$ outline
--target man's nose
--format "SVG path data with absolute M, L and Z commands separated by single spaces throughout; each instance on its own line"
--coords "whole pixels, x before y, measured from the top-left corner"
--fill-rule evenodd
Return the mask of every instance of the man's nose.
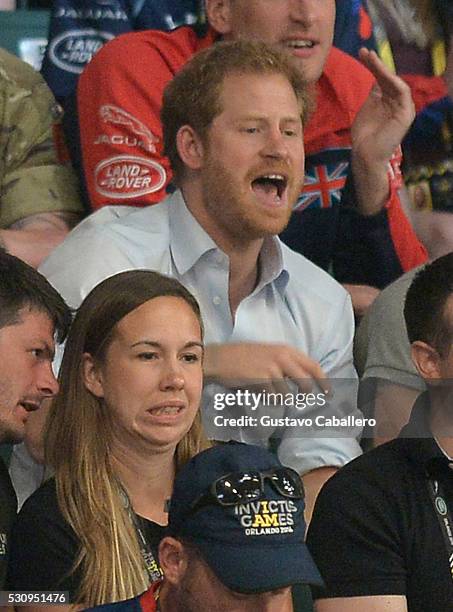
M 285 159 L 288 157 L 289 153 L 288 143 L 286 141 L 283 134 L 281 133 L 280 129 L 272 129 L 267 133 L 265 142 L 262 150 L 262 154 L 267 157 L 271 157 L 281 159 Z
M 38 388 L 41 395 L 45 397 L 51 397 L 57 394 L 59 389 L 59 385 L 57 380 L 54 374 L 51 362 L 44 362 L 41 366 L 39 373 L 39 377 L 37 383 Z
M 319 4 L 320 0 L 290 0 L 290 16 L 293 21 L 296 21 L 302 24 L 306 27 L 309 27 L 315 20 L 317 6 L 315 5 Z

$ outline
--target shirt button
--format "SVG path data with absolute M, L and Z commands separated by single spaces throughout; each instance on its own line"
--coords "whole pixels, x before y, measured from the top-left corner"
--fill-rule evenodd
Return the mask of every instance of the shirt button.
M 212 301 L 213 301 L 214 305 L 220 305 L 221 301 L 222 301 L 220 296 L 215 296 Z

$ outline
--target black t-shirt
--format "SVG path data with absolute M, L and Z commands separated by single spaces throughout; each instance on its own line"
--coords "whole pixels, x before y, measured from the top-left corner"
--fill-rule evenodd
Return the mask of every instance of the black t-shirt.
M 4 589 L 7 570 L 8 556 L 10 541 L 10 536 L 11 528 L 15 518 L 17 510 L 17 502 L 16 495 L 14 490 L 6 467 L 0 457 L 0 590 Z
M 81 581 L 80 569 L 71 572 L 78 554 L 80 544 L 76 535 L 61 513 L 57 501 L 55 481 L 51 479 L 45 483 L 26 501 L 17 518 L 12 535 L 8 579 L 9 589 L 15 590 L 50 591 L 54 590 L 69 591 L 70 601 L 74 600 Z M 166 528 L 141 517 L 140 521 L 147 541 L 156 558 L 158 545 Z
M 414 408 L 409 426 L 403 431 L 405 436 L 374 449 L 342 468 L 324 487 L 318 498 L 308 533 L 307 543 L 326 585 L 326 590 L 313 589 L 314 598 L 326 598 L 390 595 L 406 595 L 409 612 L 453 612 L 453 580 L 450 570 L 447 549 L 428 489 L 429 477 L 441 480 L 449 508 L 453 510 L 453 473 L 448 461 L 432 438 L 413 438 L 414 423 L 422 417 L 426 409 L 422 401 Z

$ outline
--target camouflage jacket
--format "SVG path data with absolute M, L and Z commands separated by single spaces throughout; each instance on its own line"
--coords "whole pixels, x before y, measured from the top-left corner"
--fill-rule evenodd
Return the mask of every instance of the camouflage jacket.
M 60 211 L 78 213 L 82 211 L 78 183 L 72 168 L 59 163 L 54 140 L 54 127 L 60 121 L 61 111 L 41 76 L 29 66 L 0 48 L 0 228 L 6 228 L 23 218 L 39 213 Z

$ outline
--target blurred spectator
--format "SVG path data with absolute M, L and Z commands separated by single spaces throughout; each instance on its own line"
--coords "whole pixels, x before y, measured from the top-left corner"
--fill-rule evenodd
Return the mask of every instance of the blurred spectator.
M 431 257 L 438 257 L 438 236 L 452 248 L 453 218 L 443 214 L 439 217 L 430 212 L 453 212 L 453 100 L 451 96 L 453 89 L 453 49 L 451 43 L 451 36 L 453 29 L 453 12 L 450 3 L 439 0 L 367 0 L 367 5 L 372 21 L 380 55 L 389 68 L 396 72 L 409 84 L 415 102 L 417 114 L 415 121 L 403 143 L 404 159 L 403 171 L 411 202 L 413 219 L 417 233 L 429 250 Z M 442 245 L 441 252 L 445 251 Z
M 407 293 L 404 314 L 413 360 L 428 389 L 417 401 L 411 412 L 410 419 L 398 438 L 367 453 L 345 467 L 327 483 L 319 495 L 308 534 L 307 543 L 327 587 L 316 591 L 316 612 L 325 612 L 447 612 L 453 612 L 452 552 L 453 494 L 453 417 L 451 408 L 453 384 L 453 252 L 428 265 L 417 274 Z
M 123 33 L 137 30 L 152 29 L 170 30 L 184 24 L 194 24 L 202 20 L 202 8 L 203 0 L 116 0 L 112 3 L 101 0 L 54 0 L 49 27 L 49 38 L 44 57 L 41 72 L 59 102 L 66 111 L 60 129 L 60 139 L 64 141 L 63 130 L 66 135 L 66 144 L 76 170 L 81 175 L 80 157 L 76 97 L 76 87 L 79 76 L 92 57 L 106 42 Z M 85 192 L 85 185 L 82 180 L 82 193 L 88 209 L 88 197 Z
M 54 0 L 52 9 L 48 43 L 42 67 L 42 74 L 59 102 L 65 105 L 66 98 L 75 91 L 77 80 L 84 67 L 105 42 L 125 32 L 147 29 L 170 30 L 184 24 L 192 24 L 201 19 L 203 0 L 117 0 L 113 2 L 106 2 L 102 0 Z
M 451 30 L 453 22 L 453 3 L 446 1 L 389 3 L 376 0 L 369 0 L 370 7 L 379 7 L 389 24 L 389 40 L 383 37 L 383 22 L 379 17 L 375 19 L 379 32 L 381 54 L 393 68 L 400 66 L 407 74 L 402 75 L 411 86 L 419 108 L 416 120 L 405 142 L 407 157 L 407 176 L 413 200 L 412 215 L 418 235 L 427 246 L 432 260 L 453 250 L 453 190 L 452 119 L 453 99 L 447 93 L 453 82 L 453 49 L 450 43 Z M 360 325 L 355 342 L 355 362 L 365 380 L 361 384 L 361 405 L 364 410 L 374 412 L 380 424 L 380 431 L 375 443 L 395 436 L 407 420 L 415 398 L 425 387 L 409 357 L 408 344 L 404 327 L 403 312 L 404 294 L 414 275 L 409 273 L 385 290 Z M 413 19 L 402 19 L 411 14 Z M 443 76 L 432 76 L 434 71 Z
M 0 0 L 0 11 L 5 10 L 14 10 L 16 7 L 16 1 L 14 0 Z
M 427 387 L 417 372 L 410 357 L 409 344 L 405 328 L 403 312 L 405 294 L 417 271 L 414 268 L 383 290 L 361 321 L 355 336 L 354 345 L 354 361 L 359 374 L 362 378 L 360 385 L 360 407 L 365 412 L 376 417 L 379 423 L 379 431 L 375 430 L 375 444 L 395 437 L 407 420 L 415 399 Z M 445 232 L 451 222 L 451 213 L 442 213 L 436 212 L 432 214 L 431 226 L 435 225 Z M 434 249 L 435 258 L 448 254 L 452 249 L 452 243 L 444 238 L 439 238 Z
M 404 301 L 407 290 L 419 268 L 408 272 L 384 289 L 371 306 L 361 321 L 355 336 L 354 345 L 354 361 L 361 379 L 359 397 L 361 410 L 369 417 L 377 419 L 377 424 L 372 433 L 372 444 L 376 445 L 396 437 L 408 420 L 414 403 L 419 394 L 426 389 L 426 385 L 416 370 L 411 358 L 409 342 L 403 316 Z
M 405 294 L 417 270 L 413 269 L 383 290 L 361 321 L 355 336 L 354 345 L 354 361 L 359 374 L 362 378 L 360 385 L 360 408 L 366 413 L 375 416 L 380 424 L 379 431 L 375 431 L 375 444 L 395 437 L 407 420 L 416 397 L 426 388 L 424 381 L 418 374 L 410 357 L 409 345 L 404 323 L 403 311 Z M 430 229 L 432 239 L 431 246 L 434 259 L 449 253 L 453 245 L 453 219 L 451 213 L 427 212 L 425 216 L 425 223 Z
M 41 76 L 19 59 L 0 49 L 0 220 L 0 244 L 10 252 L 34 266 L 38 266 L 54 247 L 62 241 L 69 230 L 78 220 L 82 209 L 77 180 L 71 167 L 58 162 L 53 129 L 61 117 L 61 111 Z

